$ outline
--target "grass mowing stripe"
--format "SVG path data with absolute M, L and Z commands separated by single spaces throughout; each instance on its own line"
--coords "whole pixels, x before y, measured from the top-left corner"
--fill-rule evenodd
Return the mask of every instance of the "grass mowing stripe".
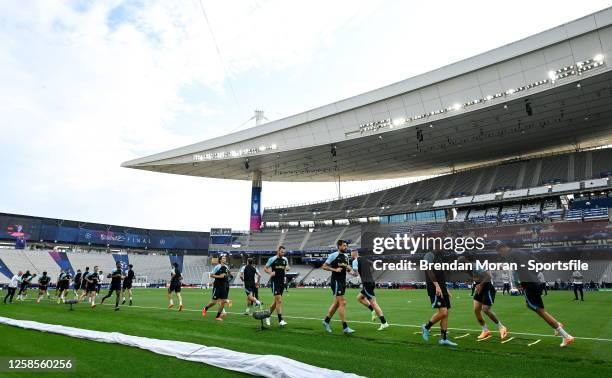
M 517 335 L 544 337 L 558 337 L 560 336 L 533 333 L 517 332 L 511 331 L 513 332 L 507 332 Z M 612 342 L 612 339 L 600 338 L 595 338 L 574 336 L 575 339 L 598 341 Z M 315 320 L 319 321 L 323 319 L 319 318 L 306 317 L 294 316 L 289 316 L 283 315 L 283 318 L 291 319 L 310 320 Z M 421 325 L 415 325 L 396 323 L 389 323 L 390 326 L 417 328 L 421 328 Z M 161 307 L 139 306 L 130 306 L 130 307 L 146 309 L 169 310 L 169 309 Z M 474 332 L 478 332 L 478 330 L 470 329 L 449 327 L 448 330 L 469 331 Z M 349 323 L 368 324 L 377 324 L 374 322 L 362 321 L 356 320 L 350 320 Z M 201 310 L 193 310 L 184 308 L 182 311 L 201 312 Z M 238 312 L 228 312 L 226 313 L 236 315 L 241 315 L 244 313 Z M 334 322 L 341 322 L 339 319 L 330 319 Z M 421 334 L 421 332 L 415 332 L 415 334 Z
M 405 375 L 408 365 L 412 376 L 452 375 L 456 378 L 478 375 L 499 376 L 500 372 L 509 371 L 516 376 L 537 376 L 566 375 L 569 370 L 576 376 L 612 376 L 612 343 L 605 341 L 581 341 L 561 349 L 547 324 L 526 308 L 523 297 L 499 296 L 495 304 L 495 310 L 501 321 L 512 329 L 535 335 L 546 333 L 546 337 L 520 336 L 512 332 L 508 337 L 516 337 L 513 341 L 501 345 L 496 333 L 490 342 L 477 342 L 474 336 L 480 333 L 473 311 L 473 300 L 466 290 L 453 290 L 453 307 L 450 313 L 449 326 L 470 331 L 449 330 L 450 338 L 468 333 L 472 335 L 458 340 L 459 347 L 451 349 L 438 347 L 438 327 L 427 344 L 423 340 L 418 326 L 409 326 L 426 322 L 433 312 L 425 290 L 379 290 L 376 295 L 389 322 L 398 324 L 385 330 L 382 334 L 376 330 L 379 325 L 371 321 L 371 312 L 355 300 L 360 290 L 346 289 L 347 317 L 358 336 L 347 337 L 338 333 L 326 334 L 320 324 L 332 299 L 328 289 L 297 289 L 283 296 L 283 314 L 289 323 L 288 328 L 280 329 L 274 316 L 272 328 L 258 333 L 259 321 L 243 315 L 230 315 L 225 322 L 215 322 L 213 316 L 202 318 L 199 311 L 209 301 L 211 290 L 183 290 L 183 302 L 187 307 L 183 313 L 167 309 L 167 289 L 135 289 L 134 304 L 144 308 L 124 306 L 117 312 L 113 311 L 114 300 L 93 310 L 85 303 L 76 306 L 74 311 L 46 300 L 39 304 L 29 301 L 5 306 L 0 303 L 0 314 L 7 317 L 153 338 L 182 341 L 221 347 L 248 353 L 281 355 L 313 365 L 347 371 L 374 378 Z M 607 309 L 612 308 L 612 293 L 589 292 L 586 302 L 575 303 L 571 292 L 553 291 L 543 299 L 549 311 L 566 325 L 567 330 L 583 337 L 612 339 L 612 325 Z M 138 376 L 157 376 L 166 370 L 154 362 L 138 367 L 119 353 L 105 353 L 101 350 L 100 356 L 117 361 L 126 375 Z M 39 334 L 42 343 L 24 343 L 22 350 L 30 350 L 33 356 L 42 356 L 54 349 L 54 342 L 46 343 L 47 335 Z M 234 301 L 233 311 L 240 311 L 247 307 L 243 291 L 231 289 L 230 296 Z M 7 330 L 0 326 L 0 340 L 10 340 L 18 346 L 22 341 L 7 334 Z M 260 290 L 260 299 L 268 305 L 273 301 L 269 290 Z M 206 376 L 210 373 L 195 366 L 189 370 L 194 375 Z M 535 347 L 524 348 L 538 339 L 542 340 Z M 527 358 L 530 364 L 515 364 Z M 359 358 L 341 358 L 345 356 L 354 356 L 357 351 Z M 333 321 L 332 328 L 339 328 L 339 323 Z M 82 371 L 84 377 L 93 370 Z

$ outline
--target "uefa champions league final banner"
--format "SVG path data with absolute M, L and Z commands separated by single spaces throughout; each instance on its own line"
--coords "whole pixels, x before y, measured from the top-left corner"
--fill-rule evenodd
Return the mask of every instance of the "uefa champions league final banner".
M 178 265 L 180 271 L 182 272 L 183 270 L 183 256 L 181 255 L 177 256 L 175 255 L 171 255 L 169 256 L 170 260 L 170 264 L 172 265 L 176 262 Z
M 49 254 L 58 265 L 62 271 L 68 271 L 72 277 L 76 274 L 65 252 L 51 251 L 50 250 Z
M 4 262 L 0 259 L 0 272 L 10 279 L 13 277 L 13 273 L 11 271 Z
M 261 214 L 261 193 L 262 189 L 261 186 L 253 186 L 252 189 L 251 203 L 250 224 L 250 231 L 259 231 L 261 228 L 261 223 L 262 219 Z
M 129 262 L 129 256 L 126 254 L 114 254 L 112 255 L 116 263 L 119 262 L 121 265 L 121 270 L 124 274 L 128 271 L 129 267 L 128 268 Z

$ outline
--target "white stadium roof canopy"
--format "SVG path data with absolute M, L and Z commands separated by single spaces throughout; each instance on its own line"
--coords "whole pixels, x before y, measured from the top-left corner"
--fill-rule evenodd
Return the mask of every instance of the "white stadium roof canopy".
M 228 179 L 251 180 L 253 171 L 261 171 L 263 181 L 313 181 L 368 180 L 427 175 L 475 166 L 496 160 L 579 147 L 589 147 L 612 143 L 612 7 L 521 40 L 403 81 L 292 116 L 220 137 L 122 163 L 124 167 L 176 174 Z

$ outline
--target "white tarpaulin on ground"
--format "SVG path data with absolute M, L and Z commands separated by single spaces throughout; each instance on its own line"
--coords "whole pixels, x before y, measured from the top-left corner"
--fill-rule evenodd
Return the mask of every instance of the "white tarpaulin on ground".
M 345 373 L 340 371 L 321 368 L 276 355 L 258 355 L 238 352 L 222 348 L 212 347 L 186 342 L 157 339 L 127 335 L 116 332 L 104 332 L 23 320 L 17 320 L 0 316 L 0 324 L 53 333 L 100 342 L 121 344 L 146 350 L 159 354 L 170 356 L 185 360 L 203 363 L 221 368 L 264 377 L 318 377 L 331 378 L 360 377 L 354 374 Z

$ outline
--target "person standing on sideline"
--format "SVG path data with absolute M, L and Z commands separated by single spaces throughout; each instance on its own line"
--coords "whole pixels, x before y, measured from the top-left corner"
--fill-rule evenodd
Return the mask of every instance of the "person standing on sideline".
M 541 270 L 538 274 L 538 280 L 540 284 L 541 288 L 541 290 L 545 293 L 543 294 L 547 296 L 547 285 L 546 280 L 542 271 Z
M 573 287 L 575 298 L 574 300 L 577 301 L 578 299 L 578 292 L 580 292 L 580 300 L 584 302 L 583 285 L 583 277 L 582 273 L 578 270 L 577 270 L 572 273 Z
M 12 277 L 8 287 L 8 292 L 4 299 L 4 304 L 7 304 L 7 299 L 9 299 L 9 304 L 12 304 L 12 301 L 14 296 L 17 289 L 20 285 L 23 273 L 24 272 L 20 271 Z
M 511 294 L 510 291 L 511 287 L 510 282 L 510 275 L 507 271 L 503 271 L 502 274 L 503 288 L 502 295 L 506 295 L 506 291 L 507 292 L 509 296 Z

